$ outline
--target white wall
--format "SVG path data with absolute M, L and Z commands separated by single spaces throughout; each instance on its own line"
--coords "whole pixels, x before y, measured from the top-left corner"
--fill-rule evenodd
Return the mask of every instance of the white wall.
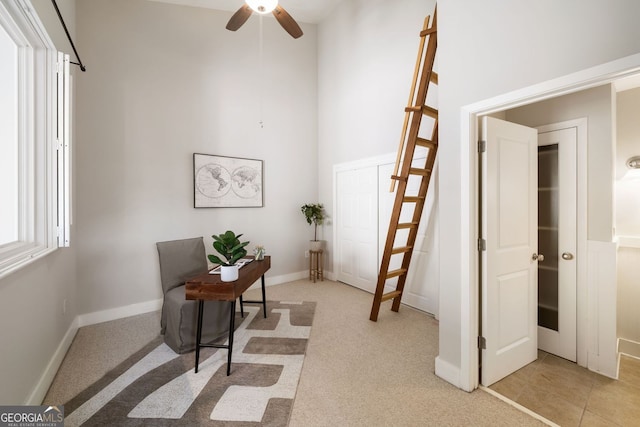
M 333 165 L 397 151 L 420 39 L 419 35 L 425 16 L 433 14 L 435 0 L 344 0 L 318 27 L 318 155 L 319 201 L 325 204 L 327 211 L 331 216 L 333 209 L 333 186 L 332 169 Z M 330 221 L 323 229 L 322 238 L 328 241 L 329 260 L 332 260 L 332 226 Z M 328 270 L 333 270 L 333 266 L 328 264 Z
M 469 280 L 463 282 L 459 260 L 468 257 L 471 252 L 470 244 L 461 240 L 461 231 L 472 221 L 471 212 L 461 212 L 462 182 L 461 146 L 466 146 L 461 139 L 461 107 L 517 89 L 640 52 L 640 29 L 635 21 L 640 14 L 640 4 L 634 0 L 618 0 L 610 2 L 604 7 L 602 2 L 594 0 L 583 1 L 575 0 L 560 2 L 545 0 L 534 2 L 511 2 L 496 0 L 473 2 L 462 0 L 451 0 L 439 3 L 440 145 L 439 153 L 440 173 L 441 265 L 439 366 L 447 366 L 449 372 L 448 379 L 455 384 L 467 388 L 468 378 L 460 379 L 463 355 L 461 341 L 463 310 L 469 310 L 462 298 L 462 288 L 469 289 Z
M 89 70 L 78 78 L 77 197 L 79 307 L 83 314 L 161 298 L 156 242 L 203 235 L 208 252 L 212 252 L 210 236 L 232 229 L 251 241 L 250 248 L 262 243 L 273 258 L 268 278 L 306 271 L 304 253 L 311 233 L 298 207 L 317 198 L 317 129 L 316 26 L 302 25 L 305 36 L 294 41 L 271 17 L 264 18 L 264 65 L 261 73 L 259 65 L 259 17 L 255 15 L 236 33 L 224 29 L 232 13 L 137 0 L 96 0 L 77 3 L 78 44 Z M 264 208 L 193 209 L 193 152 L 264 160 Z M 262 93 L 264 129 L 259 126 Z
M 77 312 L 75 293 L 76 289 L 75 271 L 76 259 L 75 245 L 71 247 L 57 250 L 51 254 L 0 280 L 0 322 L 3 326 L 0 330 L 0 340 L 2 347 L 0 354 L 0 376 L 2 383 L 0 390 L 0 405 L 39 404 L 51 378 L 45 377 L 55 372 L 57 366 L 52 369 L 47 368 L 69 329 Z M 72 53 L 63 30 L 50 0 L 31 0 L 56 47 L 67 53 Z M 71 33 L 75 34 L 75 0 L 62 1 L 59 6 Z M 72 226 L 72 238 L 75 243 L 75 230 Z M 66 300 L 66 313 L 63 313 L 64 300 Z

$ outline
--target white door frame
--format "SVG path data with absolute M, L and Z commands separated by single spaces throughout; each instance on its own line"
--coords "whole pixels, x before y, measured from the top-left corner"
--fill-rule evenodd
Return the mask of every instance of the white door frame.
M 459 386 L 468 391 L 478 388 L 479 380 L 478 322 L 479 310 L 479 287 L 477 240 L 479 236 L 478 223 L 479 208 L 478 199 L 478 156 L 477 149 L 479 116 L 498 112 L 595 87 L 604 84 L 610 83 L 618 79 L 640 73 L 640 54 L 636 54 L 565 76 L 462 107 L 461 112 L 461 241 L 460 265 L 461 269 L 461 359 Z M 588 332 L 589 336 L 599 336 L 598 325 L 593 325 Z

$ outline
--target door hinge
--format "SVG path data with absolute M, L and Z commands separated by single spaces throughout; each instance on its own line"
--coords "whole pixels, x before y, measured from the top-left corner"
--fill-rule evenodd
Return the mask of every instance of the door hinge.
M 479 140 L 478 143 L 478 151 L 479 153 L 483 153 L 486 152 L 486 141 L 484 140 Z
M 481 336 L 478 336 L 478 348 L 481 349 L 486 349 L 486 338 Z
M 478 241 L 478 251 L 486 251 L 486 240 L 481 238 L 479 238 Z

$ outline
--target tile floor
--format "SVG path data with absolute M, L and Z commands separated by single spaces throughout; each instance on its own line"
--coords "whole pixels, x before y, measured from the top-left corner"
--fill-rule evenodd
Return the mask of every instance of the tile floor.
M 559 357 L 540 351 L 538 360 L 528 365 L 490 387 L 494 391 L 537 413 L 563 427 L 580 426 L 640 426 L 640 360 L 621 354 L 619 380 L 614 380 L 597 374 Z

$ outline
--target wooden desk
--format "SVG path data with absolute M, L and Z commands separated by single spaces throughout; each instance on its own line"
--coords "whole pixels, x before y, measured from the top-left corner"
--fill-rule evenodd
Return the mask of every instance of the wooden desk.
M 259 279 L 261 279 L 262 293 L 262 301 L 243 301 L 250 303 L 263 303 L 263 315 L 266 319 L 266 302 L 264 274 L 270 269 L 270 256 L 265 256 L 261 262 L 255 260 L 239 269 L 239 278 L 233 282 L 223 282 L 219 274 L 203 273 L 185 282 L 186 287 L 185 296 L 186 300 L 198 300 L 198 315 L 196 337 L 195 373 L 198 371 L 200 347 L 227 348 L 228 352 L 227 376 L 230 372 L 235 324 L 235 317 L 236 299 L 241 297 L 244 292 Z M 228 301 L 231 305 L 229 336 L 229 345 L 207 344 L 201 344 L 203 308 L 204 300 Z

